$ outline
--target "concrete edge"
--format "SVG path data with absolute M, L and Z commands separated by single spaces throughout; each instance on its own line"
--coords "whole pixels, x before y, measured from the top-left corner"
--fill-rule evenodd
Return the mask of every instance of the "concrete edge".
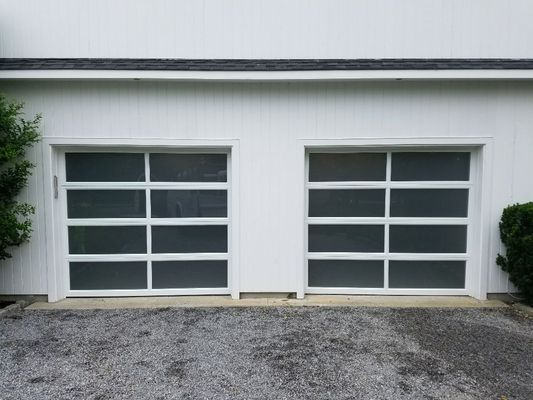
M 7 306 L 0 310 L 0 319 L 20 312 L 21 310 L 22 312 L 23 307 L 21 304 L 17 303 L 16 304 L 12 304 Z
M 120 298 L 68 298 L 55 303 L 37 302 L 28 306 L 26 310 L 71 310 L 114 309 L 187 308 L 227 307 L 372 307 L 395 308 L 506 308 L 510 306 L 499 300 L 490 300 L 480 301 L 470 297 L 434 296 L 346 296 L 310 295 L 303 299 L 279 298 L 268 297 L 264 298 L 249 298 L 234 300 L 227 296 L 195 296 L 173 297 L 142 297 Z

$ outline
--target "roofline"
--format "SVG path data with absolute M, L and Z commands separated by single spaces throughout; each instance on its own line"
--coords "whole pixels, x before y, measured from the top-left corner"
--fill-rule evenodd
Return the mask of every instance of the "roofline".
M 128 80 L 132 79 L 153 80 L 196 81 L 282 81 L 329 80 L 333 81 L 405 79 L 427 80 L 440 79 L 446 80 L 465 79 L 469 80 L 516 79 L 533 79 L 533 59 L 383 59 L 164 59 L 120 58 L 0 58 L 0 79 L 40 79 L 53 80 L 57 79 L 74 80 Z
M 459 69 L 533 69 L 533 59 L 507 58 L 393 58 L 371 59 L 214 59 L 152 58 L 0 58 L 0 70 L 60 70 L 177 70 L 200 71 L 293 71 L 316 70 L 437 70 L 446 69 L 450 70 Z
M 167 81 L 254 81 L 258 82 L 267 81 L 351 81 L 396 80 L 533 80 L 533 69 L 453 69 L 431 70 L 347 70 L 273 71 L 198 71 L 126 70 L 85 70 L 55 69 L 39 70 L 32 69 L 30 70 L 0 70 L 0 80 L 128 80 Z

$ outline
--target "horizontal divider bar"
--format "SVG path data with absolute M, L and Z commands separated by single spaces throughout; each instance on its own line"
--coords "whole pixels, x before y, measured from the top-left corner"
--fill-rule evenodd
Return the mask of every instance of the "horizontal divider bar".
M 180 254 L 174 253 L 158 253 L 156 254 L 151 254 L 150 259 L 153 261 L 179 261 L 208 260 L 229 260 L 229 253 L 184 253 Z
M 213 225 L 225 225 L 229 224 L 228 218 L 188 218 L 162 219 L 152 218 L 148 220 L 148 224 L 152 226 L 180 226 Z
M 342 259 L 365 260 L 384 260 L 388 257 L 383 253 L 343 253 L 339 252 L 335 253 L 325 252 L 308 252 L 306 256 L 311 260 L 316 260 L 325 259 L 323 260 L 332 259 Z
M 334 260 L 338 259 L 355 260 L 395 260 L 402 261 L 400 260 L 411 261 L 409 260 L 434 261 L 446 260 L 453 261 L 466 261 L 470 258 L 468 254 L 450 253 L 391 253 L 387 254 L 383 253 L 360 253 L 338 252 L 308 252 L 306 256 L 311 260 Z
M 157 218 L 94 218 L 92 219 L 67 219 L 67 225 L 70 226 L 144 226 L 148 225 L 155 226 L 183 226 L 216 225 L 225 225 L 229 224 L 229 218 L 167 218 L 163 219 Z
M 65 182 L 62 186 L 68 190 L 129 190 L 140 190 L 144 189 L 161 190 L 225 190 L 229 189 L 229 182 L 205 182 L 201 183 L 187 182 L 107 182 Z
M 469 225 L 469 218 L 426 218 L 382 217 L 308 217 L 306 222 L 310 225 L 322 225 L 326 224 L 343 225 L 354 225 L 377 224 L 402 225 Z
M 119 289 L 103 290 L 69 290 L 66 297 L 104 297 L 108 296 L 111 297 L 124 296 L 131 297 L 135 296 L 138 297 L 150 295 L 206 295 L 210 294 L 215 295 L 221 295 L 230 294 L 230 288 L 170 288 L 168 289 L 147 289 L 123 290 Z
M 97 219 L 96 218 L 92 219 L 67 219 L 67 226 L 147 226 L 147 218 L 125 218 L 121 219 L 117 218 L 101 218 Z
M 150 255 L 144 254 L 92 254 L 68 255 L 67 260 L 71 262 L 88 262 L 90 261 L 99 262 L 141 261 L 183 261 L 206 260 L 228 260 L 229 256 L 228 253 L 159 253 Z
M 463 188 L 467 189 L 473 187 L 472 183 L 465 181 L 452 182 L 450 181 L 414 182 L 404 182 L 372 181 L 350 182 L 347 181 L 343 182 L 309 182 L 305 184 L 308 189 L 384 189 L 389 187 L 392 189 L 459 189 Z
M 381 288 L 343 288 L 335 287 L 331 288 L 321 287 L 308 287 L 304 290 L 306 294 L 328 294 L 351 295 L 359 295 L 357 294 L 366 295 L 378 295 L 382 294 L 393 295 L 468 295 L 469 291 L 466 289 L 447 289 L 443 288 L 435 289 L 419 289 Z

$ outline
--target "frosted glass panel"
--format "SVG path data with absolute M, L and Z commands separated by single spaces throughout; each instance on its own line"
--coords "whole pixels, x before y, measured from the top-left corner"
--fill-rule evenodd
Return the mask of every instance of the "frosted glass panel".
M 157 218 L 204 217 L 227 217 L 227 192 L 224 190 L 151 190 L 152 217 Z
M 385 189 L 339 189 L 333 190 L 325 189 L 309 190 L 309 217 L 383 217 L 385 213 Z
M 468 217 L 468 189 L 391 189 L 391 217 Z
M 357 287 L 382 288 L 384 284 L 384 262 L 380 260 L 309 260 L 308 282 L 308 286 L 313 287 Z
M 386 176 L 386 153 L 311 153 L 309 156 L 309 182 L 334 181 L 384 181 Z
M 69 266 L 70 272 L 70 290 L 100 290 L 123 289 L 147 289 L 147 262 L 70 262 Z
M 136 153 L 65 153 L 66 167 L 66 177 L 67 181 L 82 182 L 118 182 L 145 181 L 145 169 L 144 154 Z
M 389 287 L 394 288 L 429 288 L 433 289 L 442 288 L 465 288 L 465 273 L 466 265 L 465 261 L 389 261 Z
M 227 226 L 216 226 L 152 226 L 152 251 L 155 253 L 193 253 L 214 252 L 227 253 Z
M 146 196 L 144 190 L 67 190 L 68 218 L 144 218 L 146 215 Z
M 227 154 L 150 154 L 150 171 L 151 181 L 158 182 L 227 182 Z
M 69 254 L 133 254 L 146 253 L 146 226 L 70 226 L 68 228 Z
M 308 248 L 310 252 L 384 252 L 384 225 L 309 225 L 308 230 Z
M 228 286 L 227 279 L 227 260 L 203 260 L 201 261 L 176 261 L 152 262 L 152 284 L 153 288 L 161 289 L 172 288 L 223 288 Z
M 464 152 L 403 152 L 399 153 L 392 153 L 392 181 L 469 181 L 470 159 L 470 153 Z
M 467 227 L 463 225 L 390 225 L 390 252 L 407 253 L 466 253 Z

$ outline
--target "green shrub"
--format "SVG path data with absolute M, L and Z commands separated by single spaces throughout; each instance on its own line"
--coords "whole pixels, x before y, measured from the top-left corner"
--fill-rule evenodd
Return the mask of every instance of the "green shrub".
M 533 304 L 533 202 L 528 203 L 512 205 L 504 209 L 500 224 L 500 233 L 501 239 L 506 248 L 506 255 L 503 256 L 499 254 L 497 258 L 497 264 L 501 266 L 504 271 L 508 272 L 512 283 L 520 290 L 527 303 Z
M 22 118 L 22 103 L 8 101 L 4 96 L 0 94 L 0 260 L 10 258 L 9 247 L 17 246 L 29 240 L 32 231 L 30 217 L 34 212 L 34 207 L 28 204 L 17 201 L 16 197 L 26 185 L 34 165 L 25 159 L 26 150 L 39 140 L 39 128 L 40 116 L 36 116 L 33 120 L 28 121 Z

